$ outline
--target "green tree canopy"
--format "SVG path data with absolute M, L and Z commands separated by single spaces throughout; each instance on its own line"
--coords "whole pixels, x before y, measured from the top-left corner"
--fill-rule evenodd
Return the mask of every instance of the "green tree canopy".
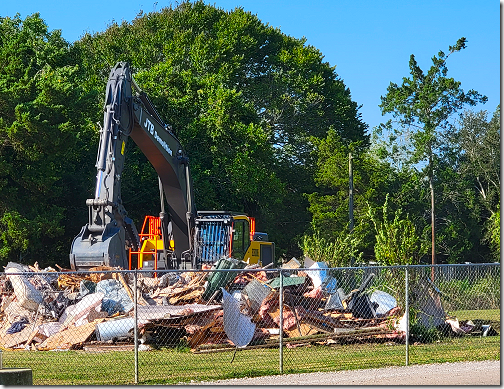
M 366 126 L 360 119 L 357 104 L 351 100 L 350 92 L 317 48 L 305 44 L 305 40 L 287 36 L 279 30 L 264 24 L 254 15 L 239 8 L 227 12 L 199 1 L 194 3 L 184 2 L 174 8 L 169 7 L 157 12 L 140 15 L 130 23 L 114 24 L 102 33 L 84 36 L 75 46 L 81 54 L 88 76 L 86 86 L 89 90 L 103 90 L 109 70 L 118 60 L 126 60 L 132 64 L 137 82 L 149 95 L 167 122 L 171 124 L 189 156 L 198 209 L 230 209 L 246 212 L 258 218 L 258 228 L 267 231 L 281 252 L 298 247 L 295 238 L 304 231 L 310 219 L 303 193 L 313 191 L 312 137 L 323 138 L 331 128 L 346 142 L 359 141 L 367 143 Z M 143 176 L 137 175 L 126 167 L 125 173 L 136 176 L 124 179 L 130 182 L 132 191 L 145 190 L 148 182 L 155 182 L 154 172 Z M 127 165 L 137 166 L 143 163 L 143 156 L 130 156 Z M 129 210 L 128 198 L 136 195 L 124 189 L 123 196 Z M 154 184 L 153 189 L 142 197 L 152 198 L 157 196 Z M 134 206 L 143 213 L 148 212 L 139 201 Z
M 312 229 L 320 233 L 322 238 L 330 241 L 339 236 L 340 240 L 349 233 L 349 154 L 352 154 L 354 203 L 354 232 L 357 236 L 354 241 L 359 243 L 358 247 L 365 255 L 367 259 L 372 255 L 375 238 L 371 221 L 368 216 L 368 202 L 376 207 L 381 205 L 389 187 L 393 181 L 393 172 L 389 164 L 378 159 L 373 150 L 363 148 L 360 142 L 354 142 L 347 144 L 334 130 L 330 130 L 324 139 L 313 138 L 314 149 L 313 154 L 316 159 L 317 167 L 314 177 L 317 188 L 307 196 L 310 205 L 309 209 L 312 214 Z
M 85 113 L 89 98 L 79 86 L 82 73 L 72 54 L 69 44 L 62 38 L 59 30 L 50 31 L 37 13 L 23 20 L 17 15 L 13 18 L 0 18 L 0 121 L 0 255 L 2 259 L 19 260 L 26 256 L 32 262 L 37 260 L 42 264 L 66 254 L 70 243 L 65 234 L 77 227 L 73 210 L 76 199 L 86 200 L 81 194 L 87 186 L 87 177 L 83 180 L 92 170 L 80 165 L 81 160 L 89 158 L 90 142 L 93 132 Z
M 448 131 L 452 125 L 450 120 L 454 114 L 466 106 L 486 102 L 487 98 L 472 90 L 465 93 L 461 87 L 461 83 L 447 76 L 448 69 L 446 63 L 449 56 L 454 53 L 466 48 L 466 38 L 460 38 L 454 46 L 450 46 L 448 54 L 441 51 L 432 58 L 432 65 L 425 74 L 419 66 L 413 54 L 410 58 L 409 65 L 411 77 L 404 77 L 401 86 L 391 83 L 387 89 L 387 94 L 381 97 L 380 107 L 383 114 L 391 113 L 398 127 L 394 127 L 391 119 L 378 130 L 387 129 L 390 133 L 390 142 L 393 153 L 401 153 L 407 157 L 406 162 L 410 164 L 423 164 L 426 176 L 429 180 L 431 211 L 432 264 L 436 262 L 435 233 L 435 211 L 434 178 L 438 163 L 438 158 L 442 158 Z M 401 144 L 401 148 L 397 147 L 400 138 L 408 140 Z
M 484 111 L 475 112 L 469 111 L 464 112 L 455 131 L 451 135 L 451 139 L 455 146 L 455 150 L 458 157 L 458 165 L 461 173 L 467 177 L 472 177 L 474 187 L 488 210 L 493 213 L 497 207 L 500 201 L 500 161 L 500 106 L 498 106 L 490 121 L 488 121 L 488 113 Z

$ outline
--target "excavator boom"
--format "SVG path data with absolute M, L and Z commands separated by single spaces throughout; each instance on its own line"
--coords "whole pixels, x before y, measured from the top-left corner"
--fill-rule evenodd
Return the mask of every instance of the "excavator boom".
M 178 140 L 168 126 L 163 122 L 145 93 L 141 91 L 133 79 L 129 65 L 120 61 L 111 71 L 107 85 L 104 112 L 103 127 L 100 132 L 100 140 L 96 166 L 97 170 L 96 185 L 94 198 L 86 201 L 89 211 L 88 222 L 73 240 L 70 256 L 71 269 L 84 269 L 100 265 L 128 267 L 127 248 L 138 249 L 140 243 L 136 228 L 123 206 L 121 195 L 121 176 L 124 164 L 126 142 L 130 136 L 152 164 L 158 174 L 168 205 L 170 233 L 177 242 L 174 255 L 178 258 L 192 259 L 191 234 L 195 212 L 188 160 Z

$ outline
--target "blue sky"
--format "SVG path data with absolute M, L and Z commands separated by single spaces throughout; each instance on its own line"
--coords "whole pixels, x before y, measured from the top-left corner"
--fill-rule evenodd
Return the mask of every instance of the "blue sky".
M 448 63 L 449 75 L 461 82 L 464 90 L 474 89 L 488 97 L 488 103 L 475 109 L 485 109 L 492 113 L 500 101 L 500 3 L 495 0 L 424 0 L 420 1 L 322 0 L 220 0 L 206 2 L 229 11 L 240 6 L 256 15 L 264 22 L 295 38 L 306 37 L 307 43 L 318 48 L 332 66 L 336 65 L 337 72 L 351 92 L 353 100 L 363 106 L 360 110 L 363 120 L 372 128 L 387 119 L 381 116 L 378 105 L 390 82 L 401 83 L 402 77 L 409 76 L 408 60 L 410 55 L 414 54 L 420 66 L 425 70 L 431 65 L 430 58 L 440 50 L 446 51 L 463 35 L 469 41 L 466 49 L 451 56 Z M 13 16 L 18 12 L 23 17 L 38 11 L 51 30 L 61 28 L 63 37 L 71 43 L 87 32 L 101 32 L 113 21 L 131 21 L 140 11 L 149 12 L 178 3 L 173 1 L 119 0 L 86 0 L 82 1 L 26 0 L 9 1 L 1 0 L 0 16 Z

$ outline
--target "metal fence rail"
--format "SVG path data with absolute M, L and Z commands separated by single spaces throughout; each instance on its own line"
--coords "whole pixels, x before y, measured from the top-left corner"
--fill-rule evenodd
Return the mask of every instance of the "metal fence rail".
M 458 360 L 500 359 L 500 264 L 436 265 L 431 279 L 432 266 L 360 267 L 328 269 L 320 262 L 304 268 L 296 267 L 277 269 L 252 268 L 187 271 L 125 271 L 101 267 L 88 272 L 56 272 L 10 263 L 0 275 L 0 347 L 3 351 L 3 367 L 31 367 L 35 384 L 49 385 L 170 384 L 260 375 L 338 370 Z

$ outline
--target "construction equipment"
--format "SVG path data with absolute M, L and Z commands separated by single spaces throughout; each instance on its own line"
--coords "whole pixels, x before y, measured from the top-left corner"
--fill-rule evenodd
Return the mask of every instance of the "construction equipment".
M 268 242 L 267 233 L 255 232 L 255 218 L 242 214 L 232 212 L 212 211 L 198 211 L 195 221 L 195 227 L 193 238 L 194 255 L 197 268 L 205 264 L 212 264 L 223 258 L 237 258 L 249 264 L 259 264 L 263 266 L 270 264 L 275 264 L 274 252 L 275 248 L 274 242 Z M 129 269 L 139 268 L 156 270 L 169 268 L 164 258 L 164 242 L 162 238 L 161 222 L 159 217 L 152 216 L 146 216 L 140 235 L 141 247 L 138 251 L 129 250 Z M 173 253 L 175 242 L 170 239 L 168 252 Z
M 205 264 L 212 264 L 223 257 L 232 257 L 252 264 L 256 263 L 263 264 L 274 263 L 274 242 L 267 242 L 267 234 L 255 232 L 255 220 L 247 215 L 230 212 L 214 211 L 196 212 L 189 167 L 189 159 L 169 125 L 165 124 L 148 97 L 134 81 L 129 65 L 120 61 L 111 71 L 106 89 L 103 127 L 100 131 L 100 140 L 96 165 L 97 171 L 95 197 L 86 201 L 89 212 L 88 222 L 73 240 L 70 255 L 70 268 L 80 270 L 102 265 L 114 267 L 152 269 L 199 269 Z M 153 166 L 158 175 L 161 203 L 160 217 L 148 216 L 139 235 L 133 222 L 127 215 L 121 196 L 121 175 L 124 167 L 126 142 L 130 136 Z

